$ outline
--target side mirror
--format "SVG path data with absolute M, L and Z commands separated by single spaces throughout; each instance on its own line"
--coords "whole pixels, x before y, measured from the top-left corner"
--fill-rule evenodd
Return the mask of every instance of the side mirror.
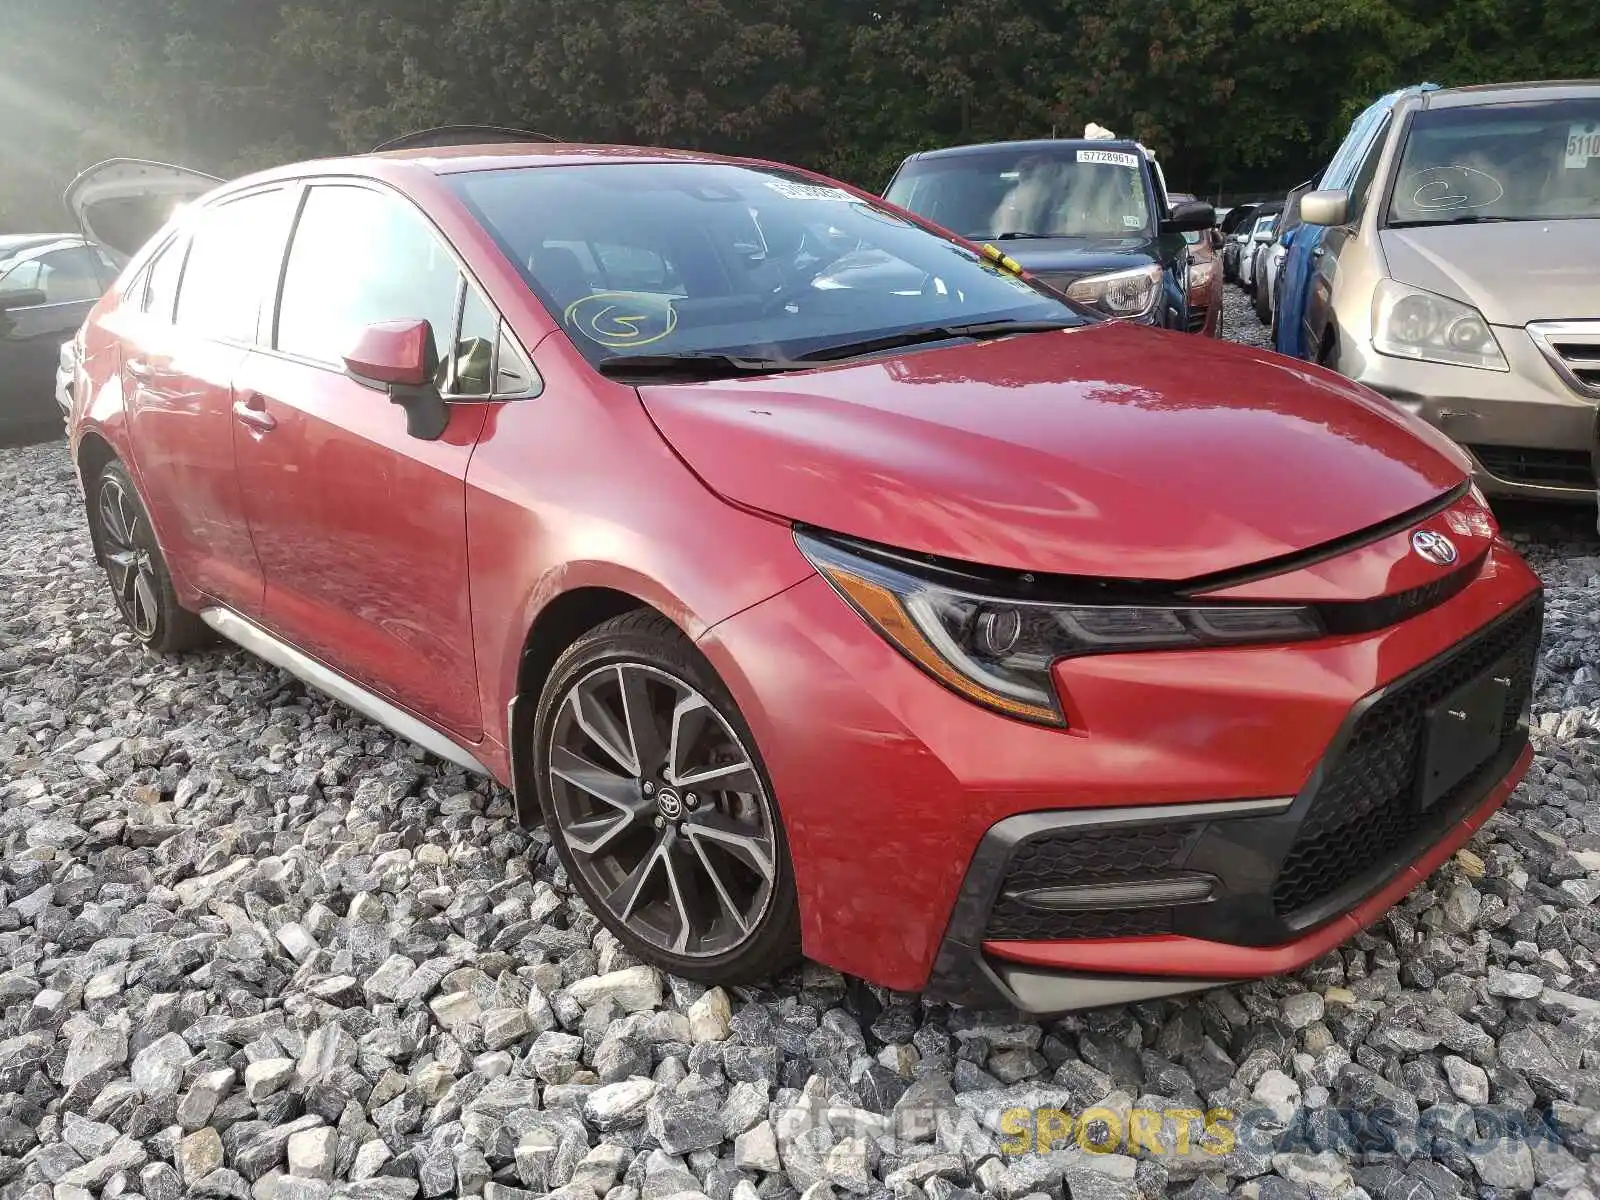
M 406 410 L 408 435 L 424 440 L 438 440 L 449 423 L 449 410 L 435 383 L 438 361 L 430 323 L 425 320 L 397 320 L 372 324 L 361 331 L 352 350 L 343 357 L 349 377 L 365 386 L 388 393 L 390 400 Z
M 1220 249 L 1224 246 L 1225 239 L 1220 229 L 1213 227 L 1209 232 L 1209 240 L 1213 249 Z
M 1164 232 L 1185 232 L 1206 230 L 1216 224 L 1214 207 L 1210 204 L 1202 201 L 1184 201 L 1173 207 L 1169 218 L 1161 223 Z
M 1349 192 L 1342 190 L 1311 191 L 1302 196 L 1300 203 L 1301 218 L 1304 223 L 1320 226 L 1336 226 L 1345 224 L 1348 218 Z
M 35 289 L 30 289 L 0 293 L 0 310 L 41 306 L 48 302 L 48 298 L 45 292 Z

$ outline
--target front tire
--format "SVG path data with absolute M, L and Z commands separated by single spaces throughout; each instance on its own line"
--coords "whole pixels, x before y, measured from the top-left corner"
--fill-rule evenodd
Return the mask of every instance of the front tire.
M 137 641 L 158 653 L 175 654 L 201 647 L 212 640 L 209 628 L 194 614 L 180 605 L 146 509 L 127 470 L 120 462 L 113 460 L 107 463 L 95 480 L 90 509 L 97 556 L 107 574 L 118 610 Z
M 768 777 L 750 731 L 729 694 L 704 658 L 669 620 L 643 608 L 605 622 L 575 643 L 558 659 L 543 690 L 534 723 L 534 772 L 545 821 L 572 884 L 604 925 L 634 954 L 682 977 L 710 983 L 754 982 L 775 975 L 799 957 L 799 909 L 786 838 Z

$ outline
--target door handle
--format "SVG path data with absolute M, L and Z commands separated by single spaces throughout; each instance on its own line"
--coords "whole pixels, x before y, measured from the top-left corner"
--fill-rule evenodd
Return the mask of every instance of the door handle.
M 1312 250 L 1312 255 L 1313 259 L 1319 260 L 1324 256 L 1325 252 L 1324 248 L 1319 247 Z
M 125 368 L 130 376 L 135 380 L 141 382 L 148 382 L 154 376 L 154 369 L 141 360 L 128 360 L 125 364 Z
M 258 431 L 265 432 L 274 429 L 277 424 L 276 419 L 265 410 L 263 398 L 253 393 L 249 393 L 237 398 L 233 406 L 234 415 L 244 424 Z

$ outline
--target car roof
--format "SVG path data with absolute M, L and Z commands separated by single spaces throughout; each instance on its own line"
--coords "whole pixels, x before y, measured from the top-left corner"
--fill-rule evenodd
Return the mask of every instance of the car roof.
M 21 251 L 38 246 L 49 245 L 64 241 L 83 241 L 79 234 L 59 233 L 48 233 L 46 234 L 22 234 L 0 235 L 0 256 L 8 257 Z
M 321 175 L 349 175 L 373 179 L 391 173 L 394 168 L 411 169 L 437 176 L 529 168 L 628 163 L 645 164 L 694 163 L 739 165 L 794 170 L 783 165 L 749 157 L 726 156 L 703 152 L 663 148 L 581 143 L 495 143 L 416 148 L 297 161 L 231 180 L 217 189 L 219 198 L 264 184 Z
M 0 239 L 0 261 L 12 262 L 32 260 L 58 250 L 78 248 L 88 244 L 80 235 L 60 235 L 36 240 L 27 240 L 14 244 L 7 244 L 6 239 Z
M 494 143 L 490 144 L 423 147 L 303 161 L 273 168 L 250 178 L 256 179 L 313 174 L 326 171 L 359 171 L 383 163 L 411 165 L 438 175 L 489 170 L 610 163 L 749 163 L 756 160 L 693 151 L 646 147 L 576 143 Z
M 1426 92 L 1420 94 L 1421 107 L 1428 109 L 1461 107 L 1551 99 L 1600 98 L 1600 79 L 1576 80 L 1535 81 L 1471 85 Z
M 1149 157 L 1147 149 L 1136 141 L 1129 139 L 1082 139 L 1045 138 L 977 143 L 921 151 L 908 156 L 906 162 L 995 152 L 1004 150 L 1027 151 L 1094 149 L 1119 151 L 1137 154 L 1142 158 Z

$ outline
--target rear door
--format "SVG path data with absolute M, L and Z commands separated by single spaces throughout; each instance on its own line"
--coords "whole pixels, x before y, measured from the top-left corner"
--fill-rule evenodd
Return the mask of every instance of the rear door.
M 129 318 L 122 365 L 129 423 L 142 487 L 169 562 L 197 589 L 247 615 L 259 615 L 265 586 L 250 535 L 235 460 L 234 431 L 239 420 L 233 387 L 234 376 L 257 338 L 266 302 L 277 274 L 299 189 L 282 184 L 242 195 L 203 209 L 159 251 L 141 277 L 137 315 Z
M 470 742 L 482 731 L 471 629 L 465 520 L 465 471 L 486 417 L 489 377 L 481 368 L 499 324 L 440 234 L 410 201 L 386 189 L 343 180 L 308 187 L 285 265 L 273 340 L 252 355 L 237 379 L 241 400 L 254 414 L 235 436 L 250 528 L 266 578 L 266 623 L 275 633 L 344 675 Z M 440 354 L 442 390 L 471 393 L 453 402 L 444 436 L 432 442 L 408 436 L 405 413 L 384 395 L 350 379 L 341 360 L 365 325 L 391 319 L 427 319 Z M 462 366 L 452 369 L 456 341 L 470 344 Z

